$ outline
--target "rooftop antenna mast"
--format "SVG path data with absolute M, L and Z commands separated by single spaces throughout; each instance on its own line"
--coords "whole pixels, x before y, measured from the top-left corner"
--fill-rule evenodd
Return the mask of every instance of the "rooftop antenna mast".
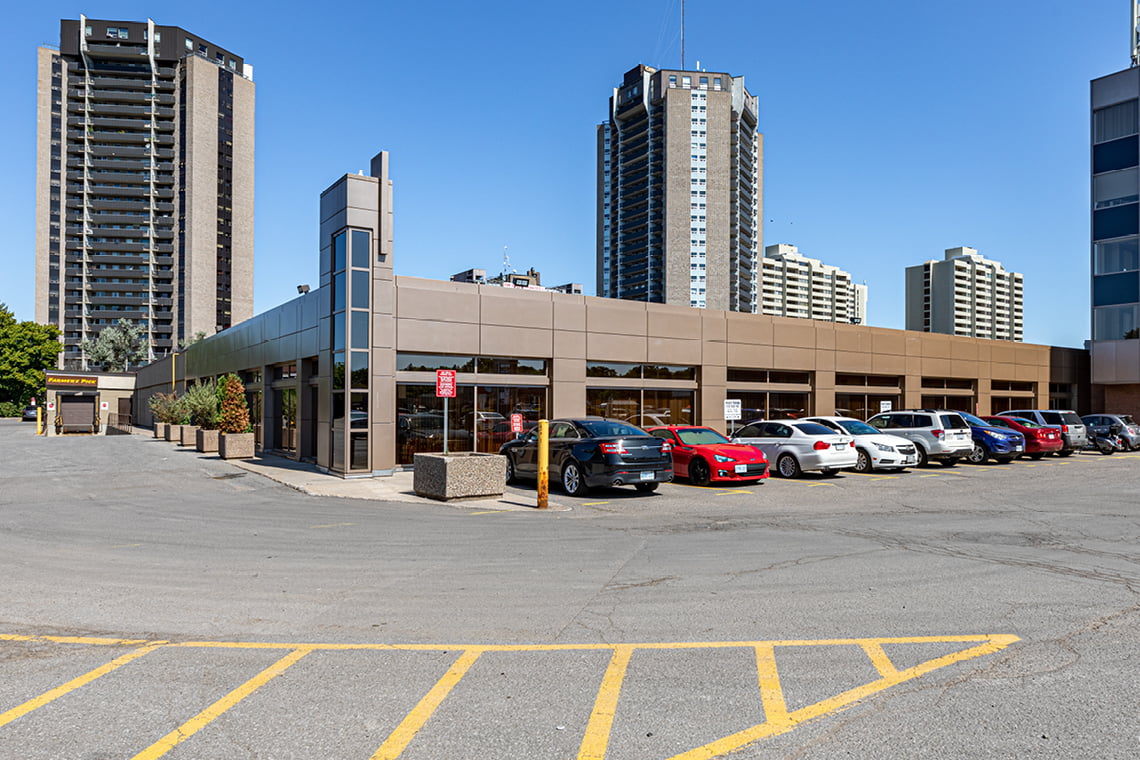
M 681 60 L 681 69 L 685 71 L 685 0 L 681 0 L 681 25 L 680 38 Z M 1137 4 L 1140 0 L 1133 0 L 1133 27 L 1135 31 L 1136 23 Z M 1134 40 L 1133 51 L 1133 58 L 1134 66 L 1136 63 L 1136 46 Z
M 1131 65 L 1134 67 L 1140 65 L 1140 0 L 1133 0 L 1131 3 L 1131 30 L 1130 37 Z

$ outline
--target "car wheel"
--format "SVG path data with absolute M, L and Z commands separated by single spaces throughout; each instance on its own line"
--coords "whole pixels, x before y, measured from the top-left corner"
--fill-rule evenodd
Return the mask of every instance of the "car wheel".
M 785 478 L 795 478 L 799 477 L 802 471 L 795 457 L 789 454 L 784 454 L 777 460 L 777 470 L 780 475 Z
M 571 460 L 564 465 L 562 469 L 561 478 L 563 488 L 567 495 L 573 497 L 584 495 L 588 489 L 587 488 L 580 467 L 577 462 Z
M 950 458 L 944 459 L 939 462 L 942 467 L 948 468 L 956 466 L 959 462 L 959 458 L 957 457 Z
M 1043 458 L 1044 454 L 1042 453 L 1032 453 L 1027 455 L 1030 459 L 1035 460 L 1039 460 Z
M 916 445 L 917 455 L 917 467 L 926 467 L 929 463 L 929 458 L 924 448 L 920 445 Z
M 508 484 L 512 484 L 516 482 L 517 478 L 517 473 L 516 473 L 512 457 L 508 454 L 506 457 L 506 469 L 505 482 Z
M 984 464 L 987 460 L 989 456 L 988 452 L 984 447 L 977 443 L 975 443 L 973 448 L 967 456 L 967 461 L 973 464 Z
M 1071 449 L 1063 449 L 1056 452 L 1055 451 L 1055 455 L 1059 457 L 1068 457 L 1070 456 L 1075 452 Z
M 1104 455 L 1110 455 L 1115 452 L 1115 448 L 1110 441 L 1103 439 L 1099 439 L 1097 442 L 1097 447 L 1100 453 Z
M 704 486 L 708 484 L 710 480 L 710 469 L 708 464 L 701 458 L 691 460 L 688 469 L 689 480 L 693 485 Z
M 872 471 L 873 467 L 871 458 L 869 454 L 862 450 L 858 450 L 858 459 L 854 471 L 860 473 L 867 473 Z
M 651 482 L 649 483 L 639 483 L 635 484 L 635 489 L 640 492 L 652 492 L 657 489 L 659 484 L 656 482 Z

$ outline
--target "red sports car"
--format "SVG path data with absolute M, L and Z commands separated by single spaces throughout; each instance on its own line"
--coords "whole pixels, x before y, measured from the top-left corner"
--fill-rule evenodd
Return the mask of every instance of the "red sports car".
M 1045 454 L 1059 451 L 1063 448 L 1064 442 L 1061 432 L 1058 428 L 1040 425 L 1027 419 L 1019 417 L 998 415 L 985 417 L 982 419 L 995 426 L 1007 428 L 1023 434 L 1025 439 L 1025 454 L 1032 459 L 1041 459 Z
M 677 476 L 686 477 L 695 485 L 706 485 L 711 482 L 754 482 L 768 477 L 768 461 L 761 450 L 751 445 L 733 443 L 720 433 L 707 427 L 672 425 L 645 428 L 650 434 L 672 442 L 673 450 L 674 471 Z

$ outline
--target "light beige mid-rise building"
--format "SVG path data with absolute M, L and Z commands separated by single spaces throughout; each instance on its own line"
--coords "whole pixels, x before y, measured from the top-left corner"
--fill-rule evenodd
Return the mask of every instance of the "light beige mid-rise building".
M 59 365 L 70 370 L 88 368 L 80 343 L 122 319 L 145 327 L 151 359 L 169 353 L 199 332 L 209 335 L 250 318 L 253 313 L 254 128 L 255 91 L 251 68 L 241 57 L 181 28 L 145 23 L 81 18 L 61 21 L 59 48 L 41 47 L 38 54 L 36 288 L 36 321 L 59 326 L 65 347 Z
M 1016 341 L 1023 341 L 1023 274 L 1006 270 L 999 262 L 984 258 L 973 248 L 957 247 L 946 250 L 943 261 L 930 260 L 906 269 L 906 329 L 972 337 Z
M 855 324 L 866 324 L 867 286 L 853 282 L 848 272 L 801 254 L 796 246 L 788 244 L 778 244 L 766 247 L 761 262 L 761 291 L 760 314 L 822 320 Z

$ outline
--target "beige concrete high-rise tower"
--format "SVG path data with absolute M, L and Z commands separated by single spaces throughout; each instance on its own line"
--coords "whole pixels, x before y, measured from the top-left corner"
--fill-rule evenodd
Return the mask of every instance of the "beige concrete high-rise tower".
M 762 134 L 758 132 L 758 100 L 745 89 L 743 78 L 717 72 L 658 69 L 640 65 L 625 74 L 622 85 L 612 91 L 609 120 L 598 127 L 597 296 L 756 313 L 759 299 L 759 254 L 762 244 Z
M 146 328 L 151 359 L 177 350 L 179 343 L 201 332 L 209 335 L 253 316 L 254 122 L 255 94 L 251 66 L 237 55 L 183 29 L 153 23 L 97 20 L 61 20 L 60 47 L 38 49 L 36 288 L 36 321 L 60 326 L 65 346 L 59 366 L 74 369 L 88 368 L 80 344 L 122 318 Z

